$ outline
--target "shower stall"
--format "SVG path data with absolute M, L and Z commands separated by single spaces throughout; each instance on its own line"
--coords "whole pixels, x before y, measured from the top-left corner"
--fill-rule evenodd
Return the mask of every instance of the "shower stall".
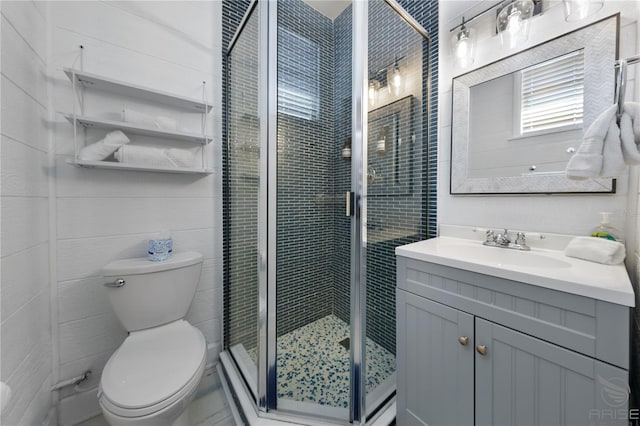
M 395 247 L 430 237 L 433 227 L 428 214 L 433 175 L 429 173 L 430 43 L 426 30 L 394 0 L 339 2 L 343 5 L 329 17 L 315 1 L 294 0 L 252 1 L 227 49 L 227 69 L 224 212 L 225 260 L 224 352 L 221 357 L 226 375 L 234 378 L 234 392 L 249 399 L 260 416 L 275 418 L 315 418 L 324 422 L 365 424 L 380 415 L 392 404 L 395 392 Z

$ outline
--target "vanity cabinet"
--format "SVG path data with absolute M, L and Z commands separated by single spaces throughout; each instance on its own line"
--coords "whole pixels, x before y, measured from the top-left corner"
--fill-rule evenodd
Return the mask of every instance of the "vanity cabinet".
M 397 424 L 402 425 L 513 425 L 520 424 L 543 425 L 626 425 L 628 404 L 629 308 L 576 295 L 399 256 L 397 260 L 397 359 L 398 369 L 397 392 Z

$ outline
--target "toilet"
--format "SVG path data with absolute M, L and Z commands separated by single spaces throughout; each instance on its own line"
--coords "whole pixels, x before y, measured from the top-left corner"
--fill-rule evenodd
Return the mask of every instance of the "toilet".
M 206 342 L 202 333 L 184 319 L 194 297 L 201 271 L 203 256 L 195 252 L 174 253 L 167 261 L 152 262 L 144 258 L 125 259 L 112 262 L 103 268 L 107 293 L 114 312 L 129 335 L 109 359 L 102 372 L 98 397 L 104 417 L 110 425 L 151 426 L 190 426 L 187 409 L 194 397 L 203 374 L 206 362 Z

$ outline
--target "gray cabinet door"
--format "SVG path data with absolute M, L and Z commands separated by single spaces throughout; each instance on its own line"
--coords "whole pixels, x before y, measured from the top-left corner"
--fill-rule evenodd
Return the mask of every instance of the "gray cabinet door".
M 473 374 L 474 354 L 473 317 L 463 312 L 397 289 L 397 325 L 398 329 L 397 354 L 398 373 L 397 404 L 397 425 L 423 425 L 438 426 L 461 425 L 468 426 L 473 424 L 474 397 Z
M 475 354 L 476 426 L 495 425 L 539 425 L 543 426 L 564 425 L 627 425 L 628 373 L 623 370 L 571 351 L 476 317 L 475 324 L 476 346 L 485 345 L 487 354 L 481 355 L 477 350 Z

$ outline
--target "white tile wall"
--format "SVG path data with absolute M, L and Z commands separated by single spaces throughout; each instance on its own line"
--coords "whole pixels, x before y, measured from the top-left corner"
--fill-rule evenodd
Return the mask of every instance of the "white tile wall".
M 46 73 L 46 15 L 32 2 L 2 1 L 0 5 L 1 71 L 0 107 L 2 115 L 0 172 L 2 183 L 0 190 L 1 239 L 0 262 L 1 337 L 0 354 L 2 359 L 0 379 L 12 388 L 12 396 L 0 419 L 2 425 L 34 425 L 43 423 L 51 405 L 50 393 L 52 366 L 49 279 L 49 253 L 48 154 L 49 140 L 47 131 L 48 105 Z
M 56 156 L 56 240 L 57 301 L 59 336 L 59 369 L 60 381 L 75 376 L 90 368 L 95 373 L 86 387 L 97 384 L 104 364 L 126 335 L 109 306 L 102 288 L 101 267 L 112 260 L 146 255 L 146 241 L 159 231 L 169 229 L 172 233 L 175 251 L 196 250 L 204 255 L 203 271 L 196 295 L 187 319 L 202 330 L 209 344 L 211 361 L 217 356 L 220 346 L 222 283 L 222 245 L 215 240 L 222 239 L 221 194 L 221 67 L 218 59 L 221 49 L 221 3 L 216 1 L 173 2 L 133 1 L 129 2 L 54 2 L 50 4 L 51 30 L 50 77 L 55 121 L 52 125 Z M 204 80 L 206 98 L 215 105 L 207 124 L 208 131 L 214 135 L 214 141 L 207 149 L 208 163 L 215 173 L 207 177 L 75 168 L 64 162 L 73 155 L 73 131 L 61 114 L 72 110 L 71 86 L 61 68 L 71 66 L 78 54 L 80 44 L 84 45 L 83 60 L 86 71 L 185 96 L 202 98 Z M 87 90 L 85 98 L 86 115 L 117 115 L 124 106 L 145 112 L 176 117 L 182 126 L 199 131 L 199 115 L 99 92 Z M 100 411 L 91 392 L 75 395 L 65 390 L 60 406 L 60 420 L 63 425 L 78 422 Z M 105 132 L 91 131 L 87 133 L 87 140 L 99 140 Z M 151 139 L 135 139 L 131 142 L 156 143 Z
M 630 213 L 628 205 L 628 181 L 626 177 L 618 179 L 618 189 L 616 195 L 563 195 L 541 196 L 453 196 L 449 194 L 450 144 L 451 127 L 451 79 L 456 75 L 470 71 L 454 69 L 450 47 L 451 35 L 448 30 L 459 23 L 462 15 L 473 16 L 472 11 L 488 7 L 492 3 L 477 1 L 462 1 L 458 2 L 440 2 L 439 121 L 438 223 L 495 227 L 502 227 L 574 234 L 587 234 L 599 221 L 598 211 L 611 211 L 616 214 L 612 219 L 617 227 L 625 231 L 627 217 Z M 588 22 L 566 23 L 562 15 L 561 1 L 544 1 L 545 13 L 532 21 L 529 46 L 535 45 L 588 24 Z M 599 13 L 590 19 L 595 21 L 621 11 L 621 55 L 632 55 L 636 49 L 635 39 L 638 16 L 635 1 L 608 1 Z M 489 19 L 481 19 L 469 25 L 478 27 L 479 36 L 476 59 L 472 68 L 480 67 L 501 58 L 505 53 L 499 44 L 498 37 L 491 33 Z M 613 93 L 603 95 L 613 97 Z

